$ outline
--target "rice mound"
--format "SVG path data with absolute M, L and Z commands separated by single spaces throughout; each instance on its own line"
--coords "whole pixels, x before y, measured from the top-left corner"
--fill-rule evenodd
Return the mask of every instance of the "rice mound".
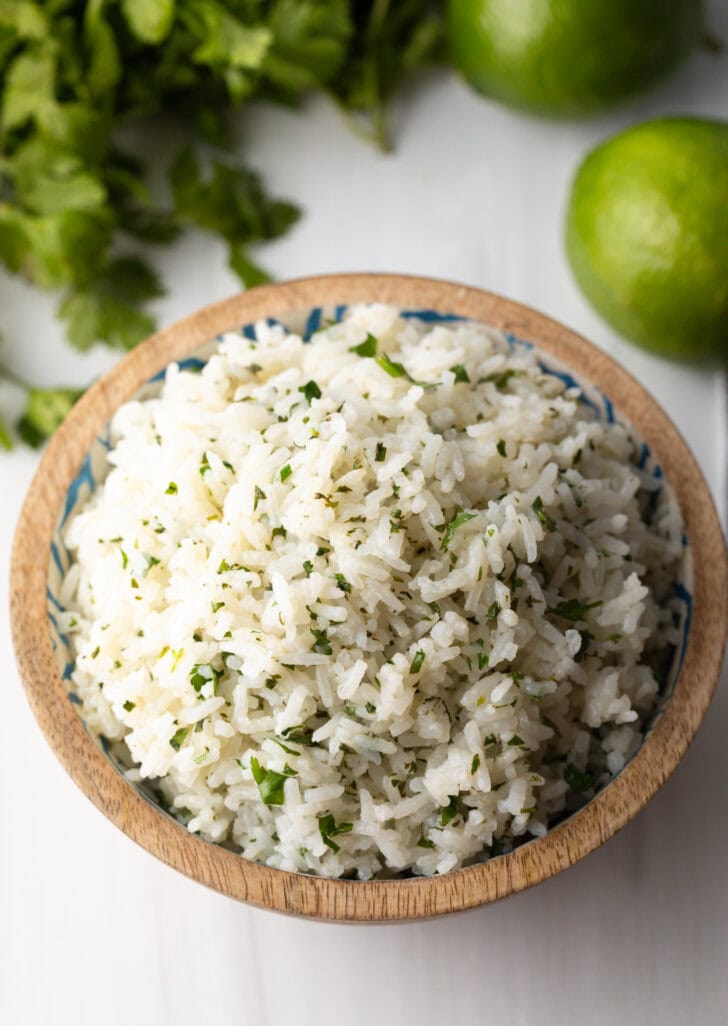
M 152 783 L 188 829 L 274 867 L 332 877 L 443 873 L 502 850 L 519 837 L 544 834 L 554 818 L 584 802 L 636 752 L 658 693 L 658 677 L 680 637 L 672 591 L 683 549 L 680 517 L 666 490 L 635 464 L 635 443 L 627 426 L 599 421 L 579 391 L 540 366 L 537 354 L 471 321 L 432 326 L 379 304 L 351 308 L 343 321 L 319 331 L 309 345 L 277 325 L 257 324 L 255 341 L 226 334 L 200 373 L 171 366 L 158 395 L 128 402 L 114 415 L 108 477 L 64 530 L 73 561 L 61 591 L 75 658 L 73 681 L 89 729 L 125 747 L 131 780 Z

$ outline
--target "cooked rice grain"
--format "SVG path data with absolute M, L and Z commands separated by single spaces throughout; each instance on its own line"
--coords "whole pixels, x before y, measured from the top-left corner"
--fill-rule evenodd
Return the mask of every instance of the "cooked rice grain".
M 381 872 L 445 873 L 527 835 L 543 835 L 552 819 L 581 802 L 622 767 L 638 747 L 659 690 L 655 672 L 679 640 L 672 591 L 682 553 L 680 519 L 666 489 L 634 462 L 635 445 L 626 426 L 600 422 L 577 390 L 542 368 L 534 351 L 510 345 L 497 331 L 467 322 L 433 326 L 401 317 L 391 306 L 358 306 L 307 344 L 279 326 L 257 325 L 256 342 L 228 333 L 200 374 L 170 366 L 159 396 L 126 403 L 113 418 L 109 476 L 64 531 L 74 562 L 62 589 L 75 653 L 73 680 L 89 728 L 128 749 L 131 780 L 152 782 L 188 828 L 215 842 L 233 842 L 245 856 L 286 870 L 370 878 Z

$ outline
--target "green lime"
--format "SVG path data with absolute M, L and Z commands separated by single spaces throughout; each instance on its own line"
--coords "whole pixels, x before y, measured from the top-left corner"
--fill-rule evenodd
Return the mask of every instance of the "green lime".
M 474 88 L 509 105 L 548 116 L 577 116 L 610 106 L 654 83 L 694 47 L 702 26 L 702 0 L 447 0 L 447 22 L 452 59 Z
M 652 120 L 632 127 L 601 144 L 587 156 L 576 175 L 569 200 L 566 228 L 567 253 L 574 275 L 583 292 L 604 318 L 624 336 L 662 355 L 679 359 L 728 359 L 728 122 L 677 117 Z

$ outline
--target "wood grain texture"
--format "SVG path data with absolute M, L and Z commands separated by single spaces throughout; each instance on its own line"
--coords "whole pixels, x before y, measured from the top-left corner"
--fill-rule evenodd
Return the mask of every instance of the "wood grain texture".
M 655 793 L 682 758 L 707 709 L 720 668 L 728 620 L 728 561 L 718 519 L 707 487 L 688 448 L 673 424 L 649 394 L 615 361 L 554 320 L 493 294 L 447 282 L 393 275 L 337 275 L 264 286 L 206 308 L 159 333 L 128 355 L 83 397 L 50 442 L 29 490 L 15 537 L 11 571 L 11 622 L 18 664 L 32 709 L 55 754 L 80 788 L 105 815 L 135 841 L 172 867 L 220 892 L 258 906 L 325 920 L 378 922 L 434 916 L 493 901 L 547 879 L 595 849 L 629 821 Z M 675 492 L 683 514 L 694 561 L 693 621 L 682 671 L 670 701 L 635 758 L 590 804 L 546 835 L 486 863 L 436 878 L 368 882 L 327 880 L 268 868 L 201 840 L 141 796 L 121 775 L 88 735 L 60 677 L 52 650 L 46 607 L 46 585 L 51 539 L 65 494 L 96 434 L 119 406 L 156 372 L 220 333 L 255 320 L 313 306 L 363 301 L 391 302 L 405 308 L 430 308 L 477 319 L 536 343 L 584 379 L 597 385 L 614 401 L 620 417 L 633 424 L 648 443 Z

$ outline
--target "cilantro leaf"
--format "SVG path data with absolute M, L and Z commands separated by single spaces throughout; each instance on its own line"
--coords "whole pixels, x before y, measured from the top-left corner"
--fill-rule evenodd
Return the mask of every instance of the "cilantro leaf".
M 267 805 L 284 805 L 284 784 L 286 779 L 297 774 L 286 764 L 282 773 L 270 769 L 266 770 L 260 764 L 257 758 L 251 756 L 250 763 L 251 771 L 258 788 L 261 800 Z
M 246 249 L 248 244 L 275 238 L 285 233 L 299 219 L 300 211 L 296 206 L 286 201 L 270 199 L 265 192 L 259 175 L 247 168 L 222 161 L 213 161 L 206 167 L 202 167 L 192 148 L 188 147 L 180 152 L 171 170 L 171 181 L 175 203 L 175 213 L 181 222 L 193 225 L 219 235 L 228 242 L 230 249 L 230 266 L 247 286 L 251 286 L 269 280 L 267 275 L 249 260 Z
M 7 132 L 24 124 L 29 120 L 43 121 L 50 115 L 55 104 L 55 94 L 56 60 L 54 50 L 49 40 L 33 46 L 16 56 L 5 73 L 1 112 L 3 130 Z
M 587 612 L 591 609 L 599 607 L 603 604 L 600 600 L 592 603 L 584 603 L 576 599 L 568 599 L 557 604 L 552 610 L 556 614 L 575 623 L 584 620 Z
M 83 395 L 83 390 L 68 388 L 53 389 L 49 388 L 31 388 L 27 391 L 25 410 L 15 426 L 19 435 L 28 445 L 37 448 L 51 436 L 65 418 L 73 405 Z
M 410 673 L 415 674 L 419 673 L 424 663 L 426 656 L 425 652 L 421 650 L 417 650 L 412 660 L 410 668 Z
M 13 441 L 6 423 L 4 419 L 0 416 L 0 447 L 6 451 L 12 450 L 13 446 Z
M 352 588 L 350 583 L 342 573 L 336 573 L 333 575 L 339 589 L 344 592 L 347 593 L 351 592 Z
M 313 399 L 320 399 L 322 395 L 320 388 L 315 381 L 311 380 L 302 386 L 299 386 L 298 391 L 303 394 L 310 406 Z
M 458 813 L 458 801 L 457 796 L 450 796 L 449 799 L 448 805 L 442 808 L 440 821 L 442 826 L 446 826 Z
M 470 383 L 470 379 L 466 369 L 462 364 L 457 364 L 450 368 L 450 371 L 454 373 L 455 377 L 455 383 Z
M 204 685 L 208 683 L 212 683 L 212 694 L 216 696 L 218 683 L 222 674 L 222 670 L 217 670 L 210 664 L 195 664 L 190 672 L 190 683 L 194 689 L 199 695 Z
M 376 356 L 378 342 L 377 338 L 370 333 L 367 333 L 366 339 L 361 343 L 355 346 L 349 348 L 349 352 L 354 353 L 362 357 L 371 358 Z
M 336 824 L 334 816 L 330 814 L 318 816 L 319 832 L 324 843 L 335 853 L 340 852 L 340 846 L 332 840 L 333 837 L 348 833 L 353 830 L 353 824 L 348 822 L 344 822 Z
M 294 94 L 327 83 L 341 67 L 345 59 L 352 28 L 347 0 L 278 0 L 273 6 L 268 24 L 272 34 L 272 41 L 263 61 L 263 72 L 281 90 Z
M 169 744 L 175 751 L 179 752 L 184 742 L 192 731 L 192 727 L 188 726 L 177 729 L 175 733 L 169 740 Z
M 556 523 L 545 511 L 541 497 L 537 496 L 533 502 L 531 508 L 535 512 L 538 519 L 548 532 L 553 532 L 556 528 Z
M 140 42 L 154 45 L 162 42 L 169 34 L 175 15 L 175 0 L 122 0 L 121 5 L 122 12 L 131 32 Z
M 74 347 L 83 350 L 90 348 L 96 341 L 103 341 L 114 348 L 128 350 L 154 331 L 154 320 L 136 308 L 137 304 L 159 296 L 162 292 L 157 276 L 141 259 L 133 257 L 118 257 L 109 261 L 104 271 L 100 272 L 93 284 L 72 288 L 59 306 L 59 316 L 66 322 L 68 338 Z
M 449 522 L 445 524 L 440 546 L 440 551 L 446 551 L 450 542 L 458 529 L 464 524 L 478 515 L 475 513 L 469 513 L 464 511 L 459 513 Z
M 398 378 L 399 377 L 408 376 L 405 367 L 400 363 L 392 360 L 385 352 L 376 356 L 376 363 L 388 374 L 392 377 Z
M 312 646 L 311 651 L 321 654 L 328 655 L 332 655 L 332 648 L 327 633 L 327 629 L 317 629 L 310 627 L 311 634 L 314 636 L 315 640 Z
M 568 763 L 564 769 L 564 779 L 571 790 L 577 793 L 582 793 L 592 789 L 596 781 L 592 774 L 580 771 L 574 764 Z

